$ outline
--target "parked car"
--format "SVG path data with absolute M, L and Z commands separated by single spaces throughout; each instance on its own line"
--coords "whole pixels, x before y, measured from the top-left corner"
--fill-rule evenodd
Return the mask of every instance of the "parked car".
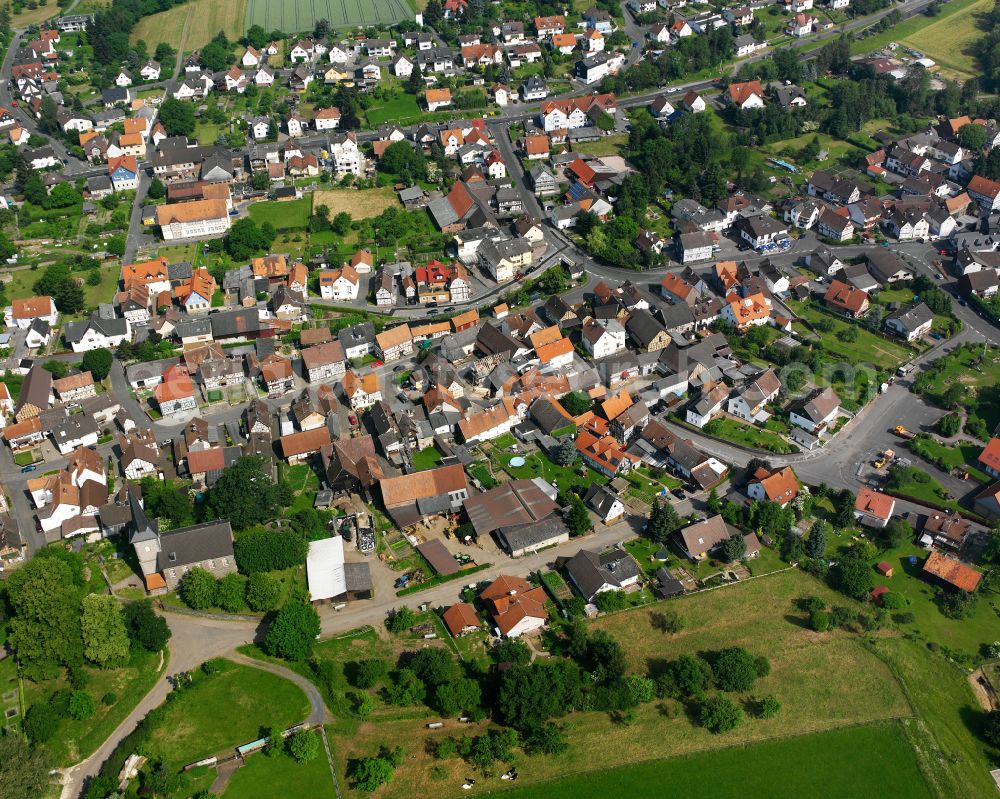
M 29 464 L 21 468 L 21 473 L 28 473 L 36 471 L 37 467 L 33 464 Z

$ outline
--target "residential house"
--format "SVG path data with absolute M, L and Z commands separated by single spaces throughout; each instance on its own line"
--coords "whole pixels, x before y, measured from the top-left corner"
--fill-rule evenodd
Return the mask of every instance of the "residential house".
M 747 495 L 753 500 L 774 502 L 782 507 L 786 506 L 798 496 L 800 487 L 797 479 L 791 467 L 786 466 L 778 469 L 773 470 L 763 467 L 758 468 L 751 477 L 747 484 Z
M 934 321 L 934 314 L 924 302 L 919 302 L 891 313 L 884 321 L 885 328 L 909 342 L 920 339 L 930 332 Z
M 854 514 L 856 522 L 868 527 L 885 528 L 888 524 L 893 514 L 895 506 L 895 499 L 883 493 L 874 491 L 863 485 L 859 490 L 856 498 Z
M 817 388 L 810 395 L 795 402 L 789 409 L 789 422 L 812 434 L 817 435 L 826 429 L 836 419 L 840 412 L 840 399 L 831 387 Z

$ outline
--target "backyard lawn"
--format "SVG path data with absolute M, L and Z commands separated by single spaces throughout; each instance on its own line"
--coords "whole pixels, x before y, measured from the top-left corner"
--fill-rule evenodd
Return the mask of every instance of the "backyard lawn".
M 502 455 L 503 468 L 515 479 L 530 479 L 541 477 L 551 484 L 555 483 L 559 491 L 565 491 L 572 488 L 586 489 L 593 483 L 604 484 L 608 483 L 608 478 L 589 468 L 578 464 L 576 468 L 557 465 L 540 452 L 519 455 Z M 527 462 L 522 466 L 512 466 L 509 461 L 516 457 L 522 457 Z
M 288 230 L 306 227 L 312 210 L 312 199 L 309 195 L 299 199 L 279 202 L 275 201 L 265 201 L 252 204 L 249 208 L 249 216 L 260 225 L 268 221 L 278 230 Z
M 839 359 L 853 364 L 866 363 L 887 370 L 892 370 L 912 356 L 912 352 L 901 344 L 878 336 L 857 324 L 843 320 L 809 304 L 790 300 L 788 304 L 797 314 L 814 326 L 818 324 L 823 326 L 830 325 L 829 331 L 821 333 L 825 353 L 833 359 Z M 853 341 L 843 341 L 838 334 L 850 327 L 857 329 L 857 339 Z
M 794 446 L 776 433 L 747 424 L 742 423 L 732 418 L 715 418 L 703 427 L 705 433 L 736 444 L 782 454 L 794 452 Z
M 289 681 L 258 669 L 220 660 L 220 673 L 205 676 L 167 705 L 159 724 L 151 731 L 148 746 L 151 756 L 161 757 L 176 769 L 204 757 L 231 750 L 237 746 L 256 739 L 264 728 L 275 726 L 286 728 L 302 721 L 308 714 L 308 702 L 302 690 Z
M 409 124 L 408 120 L 412 121 L 421 118 L 424 112 L 418 105 L 416 97 L 410 94 L 400 92 L 391 99 L 379 105 L 373 105 L 366 110 L 365 114 L 370 127 L 375 127 L 387 123 L 402 125 Z
M 982 645 L 997 639 L 997 615 L 986 596 L 981 596 L 972 615 L 964 620 L 953 620 L 942 614 L 934 600 L 938 590 L 922 577 L 922 567 L 928 555 L 926 551 L 910 540 L 899 547 L 882 553 L 878 558 L 889 563 L 894 569 L 893 577 L 888 578 L 876 573 L 875 582 L 905 596 L 909 603 L 903 611 L 914 613 L 914 623 L 902 625 L 905 631 L 914 632 L 924 639 L 976 657 Z M 916 562 L 911 564 L 910 557 L 916 557 Z
M 431 469 L 441 464 L 442 460 L 441 455 L 434 446 L 431 446 L 412 454 L 412 462 L 415 469 L 420 470 Z
M 903 799 L 929 799 L 932 795 L 921 776 L 914 751 L 910 747 L 900 723 L 883 723 L 781 739 L 665 760 L 648 761 L 629 766 L 581 774 L 504 793 L 511 799 L 598 799 L 609 796 L 628 796 L 634 799 L 658 799 L 664 795 L 664 785 L 670 785 L 670 795 L 703 799 L 731 799 L 738 784 L 740 796 L 799 799 L 814 796 L 850 796 L 873 795 Z M 793 763 L 809 764 L 808 768 L 788 768 Z
M 600 157 L 605 156 L 619 155 L 623 147 L 628 145 L 628 135 L 621 134 L 619 135 L 603 136 L 596 141 L 573 143 L 572 148 L 573 152 L 587 154 Z

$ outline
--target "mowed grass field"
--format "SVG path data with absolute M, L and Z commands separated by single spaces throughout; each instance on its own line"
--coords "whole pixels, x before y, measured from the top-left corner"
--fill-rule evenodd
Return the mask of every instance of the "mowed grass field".
M 249 0 L 245 22 L 246 28 L 257 23 L 269 31 L 276 29 L 291 32 L 312 30 L 316 19 L 326 18 L 333 28 L 355 27 L 365 25 L 390 24 L 413 18 L 414 12 L 409 0 Z
M 131 36 L 131 41 L 144 40 L 151 52 L 159 42 L 165 42 L 182 53 L 197 49 L 208 43 L 222 29 L 231 40 L 239 39 L 245 31 L 247 0 L 191 0 L 166 11 L 140 19 Z M 186 38 L 184 34 L 185 22 L 190 17 Z
M 946 18 L 936 21 L 920 30 L 901 38 L 900 42 L 921 52 L 945 68 L 973 76 L 979 74 L 976 61 L 971 51 L 973 44 L 985 34 L 980 24 L 979 15 L 989 11 L 993 4 L 992 0 L 976 0 L 976 2 Z
M 565 726 L 570 747 L 554 756 L 524 756 L 518 761 L 519 787 L 572 778 L 584 771 L 598 772 L 661 759 L 784 738 L 911 718 L 913 712 L 890 668 L 861 644 L 857 635 L 839 631 L 819 634 L 808 629 L 804 614 L 796 609 L 794 600 L 809 595 L 822 596 L 831 606 L 852 604 L 806 574 L 794 570 L 671 601 L 669 607 L 681 614 L 686 628 L 671 638 L 655 630 L 651 616 L 665 606 L 661 604 L 601 619 L 588 626 L 607 631 L 626 648 L 629 672 L 643 674 L 682 654 L 742 645 L 755 655 L 767 655 L 773 671 L 754 685 L 753 696 L 773 693 L 783 705 L 777 717 L 765 720 L 749 716 L 742 727 L 719 737 L 694 724 L 679 702 L 653 703 L 639 707 L 631 724 L 616 723 L 604 712 L 571 713 L 558 721 Z M 449 736 L 479 735 L 486 724 L 462 724 L 447 720 L 443 729 L 430 731 L 424 726 L 432 717 L 426 710 L 386 708 L 347 729 L 333 729 L 335 756 L 341 770 L 351 758 L 369 755 L 387 740 L 401 744 L 408 756 L 385 791 L 384 798 L 436 795 L 461 780 L 471 769 L 458 758 L 436 760 L 425 745 Z M 498 777 L 477 777 L 477 787 L 489 792 L 507 787 Z M 799 796 L 863 795 L 819 790 Z M 659 780 L 655 786 L 661 796 L 668 782 Z M 357 658 L 369 656 L 360 642 Z M 625 791 L 609 791 L 608 796 L 630 795 Z M 751 796 L 777 795 L 762 789 Z M 670 791 L 670 795 L 691 796 L 695 794 Z M 732 695 L 737 702 L 751 697 Z
M 627 796 L 631 799 L 658 799 L 666 795 L 695 799 L 729 799 L 735 795 L 776 798 L 878 796 L 884 799 L 928 799 L 932 796 L 920 774 L 915 756 L 899 724 L 888 723 L 845 729 L 727 749 L 668 760 L 657 760 L 513 790 L 504 795 L 514 799 L 601 799 L 611 796 Z
M 359 190 L 353 189 L 331 190 L 318 190 L 313 193 L 313 209 L 325 204 L 329 209 L 331 218 L 338 213 L 345 211 L 351 214 L 353 219 L 366 219 L 378 216 L 389 207 L 398 206 L 399 202 L 394 190 L 389 187 Z
M 201 758 L 232 749 L 255 739 L 263 729 L 273 725 L 285 728 L 302 721 L 309 713 L 309 703 L 301 689 L 289 681 L 261 670 L 236 664 L 230 661 L 220 661 L 221 672 L 200 681 L 167 706 L 162 720 L 151 733 L 148 745 L 151 756 L 163 758 L 171 767 L 176 769 Z

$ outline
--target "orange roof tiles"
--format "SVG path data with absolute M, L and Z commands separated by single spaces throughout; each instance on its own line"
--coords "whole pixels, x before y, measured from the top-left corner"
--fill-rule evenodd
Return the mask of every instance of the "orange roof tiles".
M 963 591 L 971 592 L 975 591 L 982 576 L 980 572 L 958 560 L 947 556 L 934 550 L 929 556 L 922 567 L 924 571 Z
M 855 506 L 856 511 L 881 520 L 888 520 L 892 513 L 895 502 L 894 498 L 883 493 L 876 492 L 866 487 L 861 487 L 857 494 Z

